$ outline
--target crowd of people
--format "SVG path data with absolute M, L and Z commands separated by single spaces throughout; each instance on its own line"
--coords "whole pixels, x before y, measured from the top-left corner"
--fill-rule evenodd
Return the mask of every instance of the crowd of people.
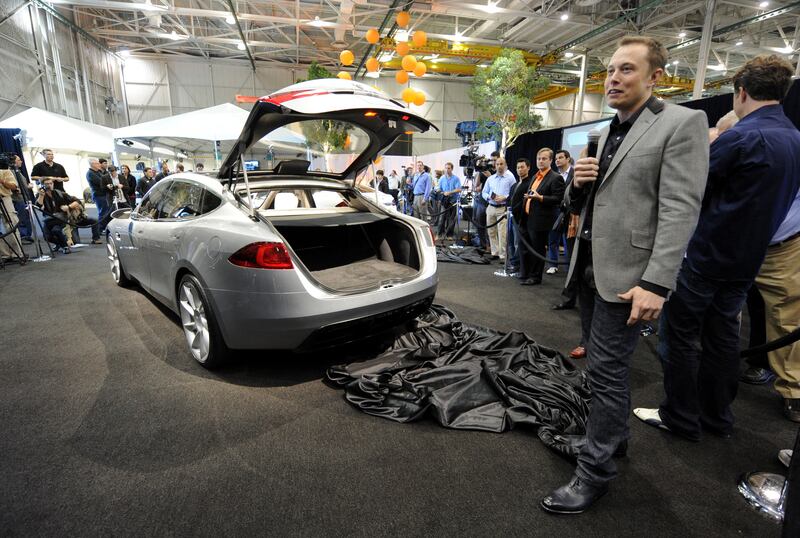
M 132 207 L 159 181 L 172 173 L 167 162 L 162 162 L 159 171 L 151 167 L 144 167 L 142 177 L 137 179 L 126 164 L 116 167 L 103 158 L 89 158 L 89 168 L 86 173 L 89 194 L 97 210 L 97 219 L 89 218 L 85 210 L 84 201 L 67 193 L 64 186 L 70 179 L 63 165 L 54 161 L 54 152 L 48 148 L 40 152 L 44 159 L 33 166 L 29 181 L 23 171 L 23 161 L 19 155 L 0 155 L 0 236 L 6 235 L 0 239 L 0 263 L 16 260 L 24 263 L 27 259 L 22 245 L 33 243 L 34 225 L 39 226 L 42 237 L 61 253 L 69 254 L 77 239 L 79 228 L 91 228 L 91 244 L 102 244 L 101 238 L 114 210 L 119 208 Z M 176 172 L 184 172 L 184 165 L 177 162 Z M 194 170 L 203 172 L 203 163 L 197 163 Z M 16 225 L 16 231 L 10 232 Z

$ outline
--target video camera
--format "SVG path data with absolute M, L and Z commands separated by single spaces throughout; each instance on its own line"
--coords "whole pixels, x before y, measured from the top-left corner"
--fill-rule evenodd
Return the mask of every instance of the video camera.
M 479 155 L 477 151 L 479 145 L 475 144 L 471 144 L 467 149 L 463 155 L 459 158 L 459 164 L 464 170 L 465 179 L 472 179 L 475 172 L 481 173 L 484 172 L 489 172 L 490 175 L 495 173 L 494 162 L 483 155 Z

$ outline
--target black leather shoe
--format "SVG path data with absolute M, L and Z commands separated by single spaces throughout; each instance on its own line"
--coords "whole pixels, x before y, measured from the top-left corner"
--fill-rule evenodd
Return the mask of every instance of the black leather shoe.
M 761 385 L 766 384 L 775 379 L 776 375 L 770 370 L 765 368 L 749 367 L 741 375 L 739 379 L 742 382 L 754 385 Z
M 540 506 L 547 512 L 559 514 L 577 514 L 582 513 L 607 492 L 609 486 L 593 486 L 583 481 L 575 475 L 572 480 L 567 484 L 558 488 L 542 499 Z
M 563 310 L 574 309 L 575 307 L 575 303 L 566 301 L 568 302 L 563 302 L 552 306 L 552 310 Z
M 540 282 L 538 282 L 531 278 L 527 278 L 529 279 L 525 279 L 520 282 L 520 285 L 526 286 L 530 286 L 540 284 Z
M 784 415 L 790 420 L 794 422 L 800 423 L 800 399 L 792 399 L 788 398 L 784 400 Z

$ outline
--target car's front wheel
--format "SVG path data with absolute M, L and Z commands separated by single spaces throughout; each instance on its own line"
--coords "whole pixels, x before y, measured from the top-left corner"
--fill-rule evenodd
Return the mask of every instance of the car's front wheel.
M 195 360 L 205 367 L 210 369 L 220 366 L 226 359 L 229 353 L 216 321 L 213 311 L 198 279 L 191 274 L 187 274 L 182 277 L 178 287 L 178 304 L 181 322 L 190 351 Z
M 112 237 L 109 235 L 106 242 L 107 248 L 107 254 L 113 279 L 118 286 L 125 287 L 131 284 L 131 280 L 126 275 L 122 266 L 117 248 Z

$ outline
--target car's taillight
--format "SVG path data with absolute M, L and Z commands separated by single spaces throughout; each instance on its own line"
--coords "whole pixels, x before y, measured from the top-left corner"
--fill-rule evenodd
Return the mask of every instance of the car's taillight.
M 256 242 L 248 245 L 240 249 L 229 257 L 229 261 L 238 266 L 252 268 L 277 269 L 292 269 L 293 265 L 288 252 L 284 244 L 279 242 Z
M 434 232 L 432 228 L 433 227 L 428 226 L 428 230 L 431 238 L 431 246 L 435 245 L 436 239 Z

